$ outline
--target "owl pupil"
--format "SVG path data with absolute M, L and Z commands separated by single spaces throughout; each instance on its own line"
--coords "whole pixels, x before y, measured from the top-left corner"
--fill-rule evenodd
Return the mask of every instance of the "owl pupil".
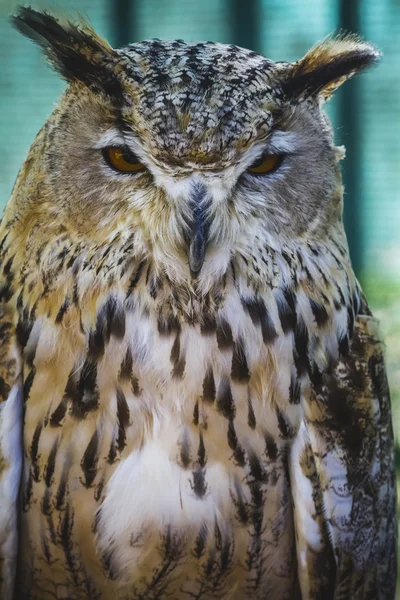
M 251 168 L 256 168 L 260 166 L 261 166 L 264 161 L 266 157 L 263 154 L 260 158 L 253 163 L 251 164 Z
M 139 158 L 128 149 L 123 149 L 122 153 L 121 154 L 122 158 L 128 163 L 133 164 L 138 163 L 140 162 Z

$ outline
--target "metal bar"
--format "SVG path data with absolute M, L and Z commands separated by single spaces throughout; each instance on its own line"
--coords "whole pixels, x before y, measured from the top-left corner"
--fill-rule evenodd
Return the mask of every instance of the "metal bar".
M 346 159 L 342 164 L 343 180 L 345 188 L 344 211 L 344 222 L 349 244 L 350 254 L 354 270 L 357 276 L 363 271 L 363 252 L 364 244 L 362 222 L 362 209 L 361 136 L 362 136 L 359 105 L 360 101 L 360 91 L 358 78 L 355 78 L 344 84 L 338 92 L 339 109 L 338 113 L 341 136 L 340 142 L 346 146 Z M 340 0 L 340 27 L 347 32 L 359 33 L 360 27 L 359 13 L 360 5 L 360 0 Z
M 260 24 L 260 4 L 261 0 L 247 0 L 246 2 L 242 0 L 232 0 L 230 6 L 232 43 L 242 47 L 248 48 L 257 52 L 261 52 L 262 46 Z
M 135 15 L 135 0 L 110 0 L 112 20 L 113 44 L 116 47 L 122 47 L 138 40 Z

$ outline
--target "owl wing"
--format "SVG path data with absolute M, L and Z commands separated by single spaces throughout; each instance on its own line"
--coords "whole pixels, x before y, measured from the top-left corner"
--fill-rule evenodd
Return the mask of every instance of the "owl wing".
M 17 324 L 17 311 L 15 307 L 15 297 L 12 286 L 13 280 L 9 261 L 3 262 L 3 276 L 0 280 L 0 598 L 6 600 L 13 598 L 14 581 L 17 562 L 18 542 L 18 497 L 23 456 L 22 435 L 23 412 L 22 407 L 22 379 L 20 353 L 17 340 L 18 331 L 23 335 L 21 322 Z
M 356 320 L 354 333 L 347 356 L 343 357 L 332 372 L 323 376 L 322 384 L 318 388 L 312 387 L 305 402 L 304 418 L 291 453 L 290 470 L 297 541 L 298 572 L 303 598 L 344 600 L 350 599 L 394 599 L 396 576 L 396 492 L 393 437 L 389 391 L 385 369 L 382 344 L 379 339 L 377 321 L 370 315 L 359 315 Z

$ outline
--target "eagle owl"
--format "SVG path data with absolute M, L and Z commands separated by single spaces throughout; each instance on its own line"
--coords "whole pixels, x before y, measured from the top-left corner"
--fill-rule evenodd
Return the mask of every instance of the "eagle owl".
M 295 63 L 275 62 L 234 45 L 151 40 L 114 50 L 87 25 L 60 21 L 49 14 L 22 7 L 13 19 L 15 26 L 35 41 L 68 84 L 65 94 L 38 134 L 21 169 L 1 224 L 0 496 L 0 586 L 2 599 L 174 599 L 393 599 L 396 569 L 395 479 L 389 394 L 378 328 L 351 268 L 342 220 L 341 148 L 336 147 L 322 104 L 344 80 L 376 61 L 377 50 L 352 35 L 326 39 Z

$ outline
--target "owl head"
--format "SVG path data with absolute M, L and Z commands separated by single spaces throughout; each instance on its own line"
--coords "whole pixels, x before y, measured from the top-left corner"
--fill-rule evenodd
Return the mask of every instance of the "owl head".
M 311 238 L 322 243 L 331 236 L 344 237 L 341 216 L 342 191 L 337 160 L 343 155 L 334 145 L 331 127 L 323 110 L 324 101 L 348 78 L 375 62 L 379 55 L 375 48 L 352 35 L 324 39 L 296 63 L 274 62 L 244 48 L 210 42 L 193 43 L 153 40 L 137 43 L 115 50 L 85 23 L 75 24 L 23 7 L 13 19 L 14 26 L 41 46 L 47 58 L 68 84 L 65 94 L 43 128 L 41 151 L 27 158 L 37 162 L 42 190 L 20 200 L 19 214 L 35 212 L 36 219 L 45 224 L 61 223 L 83 242 L 107 243 L 117 231 L 134 240 L 135 251 L 151 258 L 158 270 L 168 272 L 177 280 L 204 282 L 223 275 L 235 252 L 250 260 L 257 245 L 295 246 Z

